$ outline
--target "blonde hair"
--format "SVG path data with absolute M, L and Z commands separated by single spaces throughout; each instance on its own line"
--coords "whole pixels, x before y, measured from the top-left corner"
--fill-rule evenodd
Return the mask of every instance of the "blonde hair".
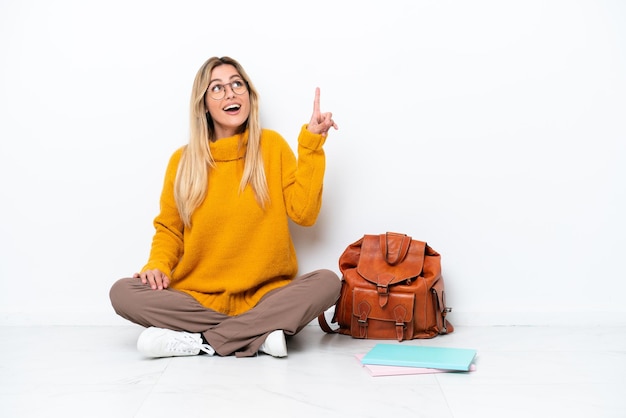
M 244 169 L 239 188 L 240 194 L 248 184 L 252 189 L 258 204 L 263 208 L 269 200 L 269 196 L 260 145 L 261 130 L 258 93 L 241 65 L 235 60 L 229 57 L 212 57 L 205 62 L 198 71 L 194 81 L 190 102 L 190 127 L 189 142 L 183 151 L 179 164 L 174 187 L 174 195 L 180 216 L 186 226 L 190 228 L 192 214 L 203 201 L 207 192 L 209 170 L 215 166 L 215 162 L 210 152 L 209 141 L 215 140 L 215 129 L 213 121 L 205 105 L 205 96 L 209 83 L 212 70 L 218 66 L 226 64 L 234 66 L 248 86 L 250 105 L 250 113 L 248 119 L 239 129 L 238 133 L 243 134 L 247 131 L 248 141 L 244 163 Z M 240 147 L 244 147 L 245 137 L 241 135 Z

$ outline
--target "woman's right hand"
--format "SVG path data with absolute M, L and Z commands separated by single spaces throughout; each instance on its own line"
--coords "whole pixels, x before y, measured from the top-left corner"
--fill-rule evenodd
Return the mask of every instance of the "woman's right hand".
M 143 284 L 149 284 L 153 290 L 162 290 L 169 287 L 170 279 L 164 273 L 157 269 L 147 270 L 141 273 L 136 273 L 132 276 L 135 278 L 140 278 Z

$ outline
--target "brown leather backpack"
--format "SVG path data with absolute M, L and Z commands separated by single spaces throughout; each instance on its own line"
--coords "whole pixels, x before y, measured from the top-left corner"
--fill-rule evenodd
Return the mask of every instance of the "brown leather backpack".
M 342 288 L 340 297 L 336 303 L 332 323 L 336 323 L 340 326 L 335 329 L 331 328 L 322 313 L 318 318 L 319 325 L 325 332 L 349 335 L 355 338 L 406 340 L 420 338 L 431 338 L 441 334 L 452 333 L 454 329 L 445 316 L 452 310 L 445 305 L 444 281 L 441 272 L 440 255 L 424 242 L 414 240 L 406 234 L 388 232 L 380 235 L 366 235 L 346 248 L 339 260 L 339 267 L 342 274 Z

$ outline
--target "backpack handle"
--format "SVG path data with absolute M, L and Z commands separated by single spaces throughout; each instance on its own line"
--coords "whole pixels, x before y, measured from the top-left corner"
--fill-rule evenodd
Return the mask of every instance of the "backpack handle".
M 389 265 L 395 265 L 401 262 L 407 255 L 412 238 L 405 234 L 390 232 L 380 235 L 380 245 L 383 257 Z

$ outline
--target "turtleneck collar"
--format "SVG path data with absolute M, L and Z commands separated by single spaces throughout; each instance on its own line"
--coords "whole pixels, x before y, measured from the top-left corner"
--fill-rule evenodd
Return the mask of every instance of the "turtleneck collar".
M 209 142 L 210 150 L 214 160 L 218 162 L 232 161 L 244 158 L 246 152 L 248 140 L 248 131 L 246 130 L 243 134 L 239 134 L 229 137 L 222 138 L 215 141 Z

